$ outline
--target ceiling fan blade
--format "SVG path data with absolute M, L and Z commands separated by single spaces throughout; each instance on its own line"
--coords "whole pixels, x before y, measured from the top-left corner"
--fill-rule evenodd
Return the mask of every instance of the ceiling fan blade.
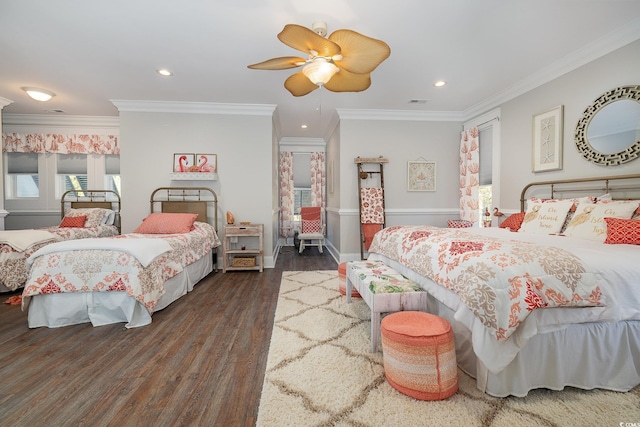
M 306 95 L 319 88 L 319 86 L 311 82 L 301 71 L 292 75 L 285 81 L 284 86 L 292 95 L 297 97 Z
M 287 24 L 284 28 L 278 35 L 278 39 L 287 45 L 297 50 L 307 53 L 313 50 L 317 52 L 316 56 L 330 57 L 341 53 L 341 47 L 332 41 L 328 40 L 305 27 L 294 24 Z
M 361 74 L 371 73 L 377 66 L 390 56 L 390 47 L 383 41 L 371 38 L 351 30 L 337 30 L 330 35 L 328 39 L 339 45 L 341 50 L 342 59 L 333 61 L 342 69 L 346 69 L 352 73 Z
M 294 68 L 304 64 L 306 59 L 299 57 L 288 56 L 290 57 L 282 57 L 274 58 L 258 63 L 247 66 L 251 69 L 272 70 L 277 70 Z
M 358 74 L 352 73 L 344 69 L 342 69 L 332 77 L 324 86 L 328 90 L 335 92 L 358 92 L 363 91 L 370 87 L 371 83 L 370 74 Z

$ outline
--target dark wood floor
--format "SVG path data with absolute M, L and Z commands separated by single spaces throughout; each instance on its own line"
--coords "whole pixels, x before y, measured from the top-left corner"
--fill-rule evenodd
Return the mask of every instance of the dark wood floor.
M 153 315 L 152 325 L 128 330 L 122 324 L 94 327 L 88 324 L 52 329 L 46 328 L 28 329 L 26 315 L 18 307 L 0 303 L 0 424 L 14 426 L 255 426 L 281 275 L 284 270 L 337 270 L 337 264 L 331 256 L 319 254 L 316 248 L 309 248 L 301 255 L 286 247 L 277 258 L 276 268 L 259 272 L 242 272 L 212 273 L 195 287 L 194 291 Z M 3 301 L 12 294 L 0 294 Z

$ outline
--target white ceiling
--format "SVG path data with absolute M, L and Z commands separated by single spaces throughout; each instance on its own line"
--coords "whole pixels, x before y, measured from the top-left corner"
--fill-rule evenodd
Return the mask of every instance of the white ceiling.
M 615 49 L 640 38 L 640 0 L 326 0 L 322 1 L 296 0 L 0 0 L 0 97 L 13 101 L 2 112 L 12 114 L 118 116 L 118 111 L 110 100 L 165 101 L 277 105 L 284 137 L 321 137 L 320 121 L 324 122 L 335 109 L 367 109 L 458 116 L 467 119 Z M 388 42 L 392 55 L 372 73 L 372 86 L 362 93 L 333 93 L 321 88 L 304 97 L 295 98 L 282 86 L 285 79 L 297 70 L 268 71 L 247 69 L 247 65 L 278 56 L 304 56 L 280 42 L 276 36 L 288 22 L 310 27 L 315 20 L 326 20 L 329 33 L 345 27 Z M 36 86 L 56 92 L 57 96 L 47 103 L 33 101 L 21 90 L 21 86 Z M 154 72 L 164 66 L 175 74 L 165 79 Z M 434 88 L 433 83 L 441 78 L 449 83 L 443 88 Z M 310 125 L 305 131 L 299 127 L 304 122 Z M 409 103 L 415 99 L 426 103 Z

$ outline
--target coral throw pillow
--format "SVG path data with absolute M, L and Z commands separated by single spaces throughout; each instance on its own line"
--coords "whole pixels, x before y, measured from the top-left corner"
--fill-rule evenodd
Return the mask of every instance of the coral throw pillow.
M 513 214 L 506 218 L 499 226 L 501 228 L 507 228 L 511 230 L 509 231 L 515 232 L 519 230 L 525 215 L 525 212 L 521 212 L 519 213 Z
M 193 230 L 193 224 L 198 216 L 198 214 L 182 213 L 152 213 L 143 220 L 142 224 L 135 229 L 133 233 L 150 234 L 170 234 L 187 233 Z
M 609 217 L 604 217 L 607 227 L 607 235 L 604 243 L 609 244 L 621 244 L 640 245 L 640 220 L 624 219 Z
M 81 216 L 76 216 L 68 217 L 70 216 L 65 216 L 59 226 L 60 227 L 62 227 L 83 228 L 87 217 L 83 215 Z

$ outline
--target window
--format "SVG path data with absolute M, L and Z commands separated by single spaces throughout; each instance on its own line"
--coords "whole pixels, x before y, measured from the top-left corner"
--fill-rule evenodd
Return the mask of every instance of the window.
M 111 190 L 115 191 L 118 195 L 121 195 L 120 165 L 120 159 L 119 155 L 105 155 L 104 161 L 105 165 L 105 189 Z
M 493 132 L 491 127 L 480 129 L 479 134 L 479 139 L 480 149 L 479 156 L 480 160 L 479 181 L 479 218 L 481 218 L 480 224 L 484 226 L 483 222 L 486 209 L 492 214 L 493 196 L 492 178 L 493 170 Z
M 56 168 L 57 172 L 56 187 L 56 199 L 60 199 L 65 192 L 71 190 L 88 190 L 87 161 L 87 155 L 79 154 L 57 154 L 57 164 Z
M 38 171 L 38 153 L 17 153 L 11 152 L 6 154 L 7 166 L 7 172 L 5 188 L 7 199 L 38 198 L 40 194 L 39 178 Z
M 311 206 L 311 188 L 294 188 L 294 220 L 297 224 L 300 220 L 300 208 L 304 206 Z

